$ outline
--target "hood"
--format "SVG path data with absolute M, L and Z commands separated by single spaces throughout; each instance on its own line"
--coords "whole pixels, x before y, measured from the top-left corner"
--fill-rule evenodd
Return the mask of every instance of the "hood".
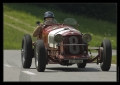
M 56 29 L 54 30 L 49 32 L 48 37 L 48 42 L 50 47 L 52 47 L 56 48 L 56 44 L 57 44 L 54 40 L 54 35 L 59 34 L 63 35 L 62 36 L 75 35 L 81 35 L 81 32 L 77 30 L 70 27 L 62 27 L 64 28 Z

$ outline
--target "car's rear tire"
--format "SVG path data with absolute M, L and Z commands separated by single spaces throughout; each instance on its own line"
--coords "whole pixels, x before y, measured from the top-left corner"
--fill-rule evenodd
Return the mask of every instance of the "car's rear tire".
M 80 68 L 85 68 L 87 63 L 85 62 L 87 61 L 83 60 L 83 63 L 77 63 L 77 67 Z
M 30 35 L 28 34 L 24 35 L 24 36 L 22 40 L 22 44 L 21 55 L 22 67 L 25 68 L 30 68 L 32 63 L 32 56 L 33 58 L 32 53 L 32 40 Z
M 102 57 L 102 63 L 100 63 L 101 70 L 104 71 L 109 71 L 110 67 L 111 67 L 112 53 L 112 49 L 110 40 L 106 39 L 102 41 L 101 47 L 103 47 L 103 52 L 101 53 L 103 53 L 101 57 Z
M 37 40 L 35 50 L 35 65 L 38 72 L 44 72 L 44 71 L 46 67 L 46 52 L 44 44 L 45 43 L 41 40 Z

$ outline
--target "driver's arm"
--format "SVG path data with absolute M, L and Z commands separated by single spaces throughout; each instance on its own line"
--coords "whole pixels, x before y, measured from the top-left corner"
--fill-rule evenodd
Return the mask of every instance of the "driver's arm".
M 40 26 L 36 26 L 38 27 L 33 31 L 33 37 L 37 37 L 39 34 L 41 30 L 42 26 L 41 24 Z

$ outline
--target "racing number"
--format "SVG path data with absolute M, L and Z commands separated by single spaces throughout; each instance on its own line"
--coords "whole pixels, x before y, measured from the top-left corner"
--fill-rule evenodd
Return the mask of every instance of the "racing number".
M 80 52 L 79 46 L 77 45 L 74 45 L 73 47 L 73 45 L 69 45 L 69 49 L 72 54 L 76 54 Z M 71 36 L 69 39 L 70 44 L 78 44 L 78 38 L 75 36 Z M 75 42 L 72 41 L 75 40 Z M 74 46 L 75 46 L 75 50 L 74 47 Z

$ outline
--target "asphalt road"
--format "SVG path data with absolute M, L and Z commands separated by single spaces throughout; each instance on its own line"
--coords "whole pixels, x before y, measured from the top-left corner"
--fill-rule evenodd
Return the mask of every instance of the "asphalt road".
M 21 51 L 19 50 L 4 50 L 4 66 L 3 73 L 4 71 L 3 78 L 3 82 L 8 82 L 6 81 L 13 82 L 11 81 L 16 82 L 28 81 L 45 82 L 58 82 L 56 81 L 63 82 L 82 82 L 86 81 L 89 82 L 99 81 L 104 82 L 102 81 L 110 82 L 114 81 L 115 83 L 117 80 L 117 74 L 116 65 L 114 64 L 112 64 L 110 70 L 106 72 L 105 71 L 101 71 L 100 66 L 95 63 L 87 64 L 86 68 L 82 69 L 78 69 L 76 64 L 71 66 L 62 66 L 58 64 L 48 64 L 46 67 L 45 72 L 37 72 L 36 68 L 35 67 L 35 61 L 33 57 L 32 65 L 30 69 L 23 69 L 21 65 Z

